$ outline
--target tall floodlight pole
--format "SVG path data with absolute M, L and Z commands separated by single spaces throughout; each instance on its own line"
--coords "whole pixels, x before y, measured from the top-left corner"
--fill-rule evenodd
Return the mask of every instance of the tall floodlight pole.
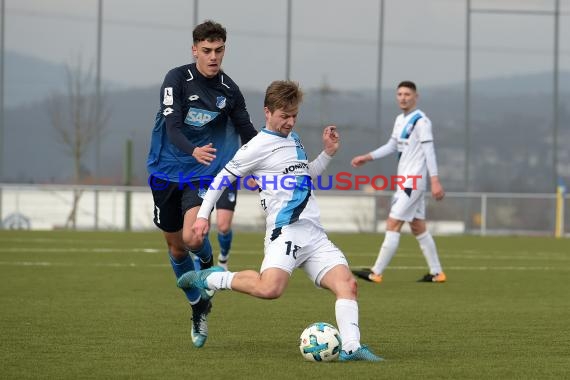
M 464 99 L 465 103 L 464 108 L 465 116 L 465 130 L 464 153 L 464 191 L 469 192 L 470 188 L 469 184 L 470 178 L 469 174 L 470 154 L 470 81 L 471 69 L 470 65 L 471 55 L 471 0 L 466 0 L 466 32 L 465 65 L 465 95 Z
M 198 14 L 199 4 L 199 0 L 194 0 L 193 18 L 193 23 L 194 27 L 198 25 Z
M 286 65 L 285 70 L 285 79 L 290 81 L 291 73 L 291 38 L 292 30 L 291 32 L 292 26 L 292 0 L 287 0 L 287 7 L 286 30 L 286 54 L 285 61 Z
M 96 92 L 95 106 L 96 122 L 95 151 L 95 176 L 97 185 L 100 180 L 101 172 L 100 167 L 101 145 L 101 139 L 102 117 L 101 113 L 102 111 L 101 106 L 102 102 L 101 95 L 101 73 L 102 51 L 102 28 L 103 6 L 103 0 L 98 0 L 97 32 L 96 72 L 96 76 L 95 80 Z M 99 226 L 99 193 L 97 189 L 94 193 L 95 198 L 94 213 L 94 228 L 97 230 Z
M 379 0 L 378 42 L 377 80 L 376 91 L 377 89 L 376 98 L 376 125 L 378 129 L 378 133 L 379 145 L 381 145 L 383 136 L 380 132 L 382 130 L 381 125 L 382 125 L 381 120 L 382 114 L 381 110 L 382 106 L 382 82 L 383 60 L 384 32 L 384 0 Z M 374 197 L 374 201 L 373 224 L 371 232 L 377 232 L 378 220 L 379 219 L 378 212 L 378 197 Z
M 559 119 L 558 115 L 559 79 L 559 68 L 558 64 L 559 58 L 559 27 L 560 5 L 559 0 L 555 0 L 555 7 L 554 11 L 531 10 L 514 10 L 492 9 L 471 9 L 469 4 L 470 0 L 468 0 L 468 19 L 470 18 L 469 14 L 474 13 L 522 15 L 547 16 L 552 16 L 554 20 L 553 51 L 553 117 L 552 140 L 552 148 L 553 152 L 552 159 L 553 185 L 555 190 L 558 182 L 558 154 L 557 149 L 558 127 Z
M 553 175 L 554 179 L 553 184 L 555 190 L 558 185 L 558 129 L 559 117 L 558 113 L 559 99 L 559 28 L 560 6 L 560 0 L 555 0 L 554 21 L 554 46 L 553 69 Z
M 383 66 L 384 26 L 384 0 L 379 0 L 379 14 L 378 37 L 378 51 L 377 74 L 377 79 L 376 120 L 377 125 L 381 125 L 381 120 L 382 112 L 381 114 L 382 100 L 382 76 Z M 380 144 L 382 141 L 382 136 L 379 136 L 380 140 Z
M 0 71 L 0 182 L 4 182 L 4 169 L 3 171 L 4 162 L 3 158 L 4 154 L 4 55 L 5 47 L 4 49 L 5 29 L 5 0 L 0 0 Z M 2 205 L 3 198 L 2 195 L 2 190 L 0 187 L 0 230 L 2 227 L 3 214 Z

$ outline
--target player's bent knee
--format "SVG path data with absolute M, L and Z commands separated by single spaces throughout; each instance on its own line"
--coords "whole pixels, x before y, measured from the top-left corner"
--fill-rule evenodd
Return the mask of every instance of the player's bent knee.
M 188 254 L 187 250 L 183 249 L 179 249 L 171 247 L 169 247 L 169 255 L 177 261 L 183 261 L 188 255 Z
M 423 220 L 416 219 L 409 223 L 411 231 L 414 236 L 417 236 L 423 233 L 427 230 L 425 221 Z
M 173 242 L 167 241 L 167 245 L 169 253 L 172 257 L 178 260 L 182 260 L 188 255 L 187 250 L 183 242 L 181 241 L 177 242 Z
M 350 299 L 357 299 L 357 281 L 352 277 L 346 278 L 340 279 L 336 281 L 329 288 L 336 296 L 337 298 Z
M 168 249 L 172 256 L 176 258 L 176 257 L 180 256 L 188 254 L 187 253 L 187 251 L 182 241 L 173 243 L 167 241 L 167 245 Z
M 280 297 L 283 293 L 285 289 L 286 285 L 279 282 L 270 282 L 261 280 L 256 287 L 256 296 L 260 298 L 267 299 L 276 299 Z
M 356 280 L 357 279 L 351 278 L 349 281 L 349 287 L 350 291 L 353 295 L 355 297 L 357 296 L 358 288 L 358 284 Z
M 219 223 L 217 226 L 218 232 L 225 234 L 229 232 L 231 228 L 231 223 Z
M 356 299 L 357 295 L 357 291 L 358 287 L 356 279 L 355 280 L 352 276 L 351 278 L 346 280 L 342 286 L 340 287 L 337 295 L 342 297 L 343 298 Z
M 348 275 L 344 280 L 339 290 L 340 295 L 347 298 L 351 298 L 355 299 L 357 295 L 357 282 L 355 278 L 351 275 Z
M 203 244 L 204 240 L 202 236 L 198 236 L 190 233 L 186 234 L 183 234 L 183 239 L 184 243 L 188 248 L 193 249 L 200 249 Z
M 412 224 L 410 227 L 411 231 L 414 236 L 417 236 L 425 232 L 425 228 L 422 229 L 422 228 Z
M 283 293 L 283 289 L 278 288 L 274 287 L 275 288 L 266 288 L 258 289 L 257 293 L 257 297 L 265 299 L 276 299 L 280 297 Z

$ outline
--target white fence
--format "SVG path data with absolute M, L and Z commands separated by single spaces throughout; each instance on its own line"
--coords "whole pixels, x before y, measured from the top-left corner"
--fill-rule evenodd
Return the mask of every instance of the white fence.
M 19 229 L 50 230 L 70 227 L 68 220 L 73 204 L 73 193 L 79 191 L 81 196 L 77 205 L 75 228 L 79 229 L 126 230 L 148 230 L 154 228 L 152 196 L 148 187 L 46 185 L 0 184 L 1 203 L 0 218 L 4 229 Z M 564 207 L 557 206 L 556 194 L 472 193 L 448 193 L 445 200 L 437 203 L 430 198 L 426 198 L 429 229 L 435 234 L 530 234 L 553 235 L 556 225 L 557 209 L 563 213 Z M 317 196 L 321 210 L 321 221 L 329 231 L 342 232 L 383 232 L 390 203 L 391 192 L 378 192 L 372 193 L 340 191 L 320 191 Z M 239 192 L 238 203 L 234 219 L 234 229 L 264 231 L 264 215 L 259 204 L 258 193 L 243 190 Z M 567 213 L 560 216 L 564 235 L 569 235 L 570 217 Z

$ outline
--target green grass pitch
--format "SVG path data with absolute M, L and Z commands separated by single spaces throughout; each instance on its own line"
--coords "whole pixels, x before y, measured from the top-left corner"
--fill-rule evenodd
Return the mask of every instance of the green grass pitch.
M 102 232 L 34 232 L 0 231 L 0 378 L 71 378 L 93 378 L 292 379 L 296 378 L 397 379 L 438 378 L 506 379 L 568 378 L 570 374 L 570 241 L 550 238 L 503 237 L 435 237 L 449 282 L 442 284 L 415 283 L 426 272 L 424 260 L 414 239 L 404 234 L 399 250 L 386 273 L 382 285 L 359 282 L 360 322 L 362 341 L 387 359 L 380 363 L 310 363 L 303 360 L 298 348 L 298 336 L 309 323 L 320 321 L 336 324 L 334 316 L 334 297 L 327 291 L 316 289 L 300 270 L 295 273 L 283 297 L 274 301 L 261 300 L 229 291 L 217 293 L 209 320 L 210 337 L 203 349 L 193 348 L 189 335 L 189 308 L 181 291 L 176 288 L 160 232 L 138 233 Z M 346 254 L 352 266 L 368 266 L 373 263 L 383 236 L 368 234 L 330 234 L 331 238 Z M 262 259 L 262 234 L 236 232 L 229 269 L 258 269 Z

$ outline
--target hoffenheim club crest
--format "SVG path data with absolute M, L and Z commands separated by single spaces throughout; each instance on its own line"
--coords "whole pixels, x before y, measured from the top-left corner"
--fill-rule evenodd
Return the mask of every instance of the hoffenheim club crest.
M 221 109 L 225 108 L 226 104 L 226 98 L 222 96 L 218 96 L 216 99 L 216 104 L 217 108 Z

